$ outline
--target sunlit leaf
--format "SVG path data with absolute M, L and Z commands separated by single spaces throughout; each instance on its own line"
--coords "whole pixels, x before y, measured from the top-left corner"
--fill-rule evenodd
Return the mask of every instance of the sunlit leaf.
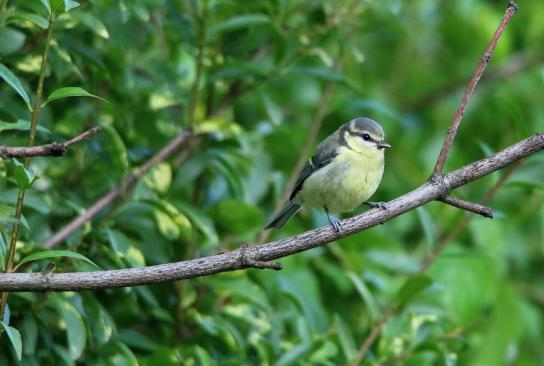
M 68 346 L 69 355 L 72 360 L 78 359 L 83 353 L 86 347 L 87 335 L 85 324 L 79 312 L 75 308 L 74 306 L 59 296 L 56 296 L 50 299 L 52 304 L 64 320 L 66 327 L 66 335 Z

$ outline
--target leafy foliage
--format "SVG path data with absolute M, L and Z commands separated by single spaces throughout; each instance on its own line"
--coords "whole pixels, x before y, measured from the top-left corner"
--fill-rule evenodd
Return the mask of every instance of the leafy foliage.
M 104 270 L 178 261 L 223 251 L 256 241 L 266 217 L 272 212 L 301 150 L 326 85 L 338 83 L 318 136 L 322 138 L 355 116 L 369 116 L 381 122 L 393 147 L 387 154 L 386 173 L 375 199 L 389 200 L 427 179 L 465 84 L 507 5 L 481 0 L 448 2 L 346 1 L 167 1 L 34 1 L 10 0 L 0 22 L 0 132 L 3 146 L 25 146 L 49 19 L 56 20 L 46 68 L 44 107 L 40 117 L 37 139 L 39 143 L 71 138 L 98 122 L 105 130 L 87 143 L 76 145 L 61 159 L 35 158 L 29 170 L 15 160 L 0 160 L 0 259 L 4 270 L 18 187 L 28 187 L 16 259 L 25 271 L 40 272 L 47 264 L 29 259 L 55 257 L 56 272 L 96 270 L 87 258 Z M 544 159 L 541 154 L 528 159 L 491 201 L 496 219 L 474 218 L 424 276 L 411 278 L 439 239 L 455 228 L 466 213 L 436 202 L 380 226 L 323 247 L 284 259 L 282 272 L 247 270 L 161 285 L 91 292 L 54 294 L 12 293 L 2 323 L 0 364 L 57 365 L 215 365 L 333 365 L 349 363 L 388 304 L 401 303 L 362 364 L 367 365 L 538 365 L 544 357 L 543 294 Z M 526 1 L 507 30 L 467 112 L 446 168 L 453 169 L 544 129 L 542 27 L 543 5 Z M 190 123 L 196 81 L 195 117 L 198 140 L 187 159 L 181 154 L 149 171 L 132 192 L 64 242 L 61 251 L 42 254 L 41 242 L 115 186 Z M 327 223 L 320 212 L 303 211 L 272 238 L 294 234 Z M 496 174 L 459 190 L 456 195 L 477 202 L 501 174 Z M 341 58 L 343 69 L 335 72 L 332 65 Z

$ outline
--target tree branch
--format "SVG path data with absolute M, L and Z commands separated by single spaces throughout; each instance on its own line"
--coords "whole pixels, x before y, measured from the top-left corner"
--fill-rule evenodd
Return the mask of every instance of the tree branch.
M 459 126 L 465 111 L 466 106 L 476 87 L 478 82 L 491 58 L 497 43 L 501 36 L 505 28 L 518 8 L 518 6 L 511 0 L 510 1 L 502 20 L 494 34 L 467 87 L 465 93 L 454 117 L 443 144 L 432 175 L 435 176 L 442 173 L 448 154 L 456 135 Z
M 440 199 L 439 200 L 449 205 L 483 216 L 489 218 L 493 218 L 493 213 L 492 209 L 483 205 L 476 203 L 470 202 L 456 198 L 452 196 L 448 195 Z
M 39 146 L 25 147 L 14 147 L 0 146 L 0 158 L 20 158 L 24 157 L 47 156 L 59 157 L 64 155 L 70 146 L 92 137 L 102 130 L 102 126 L 96 126 L 65 142 L 55 142 Z
M 429 202 L 445 196 L 452 190 L 544 149 L 544 132 L 536 134 L 484 159 L 477 161 L 425 183 L 412 191 L 388 203 L 388 210 L 374 209 L 342 221 L 343 232 L 337 233 L 329 226 L 316 229 L 291 237 L 275 241 L 259 246 L 246 248 L 242 254 L 238 250 L 191 260 L 145 267 L 105 271 L 50 274 L 46 276 L 40 273 L 14 273 L 0 274 L 0 291 L 74 291 L 94 289 L 122 287 L 165 282 L 198 277 L 223 272 L 247 268 L 247 260 L 258 262 L 266 262 L 311 249 L 380 224 Z

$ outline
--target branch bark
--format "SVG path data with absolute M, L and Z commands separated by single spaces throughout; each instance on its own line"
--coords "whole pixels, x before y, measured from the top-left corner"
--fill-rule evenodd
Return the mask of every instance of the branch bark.
M 20 158 L 25 157 L 48 156 L 56 157 L 63 156 L 67 151 L 69 147 L 84 140 L 92 137 L 102 130 L 102 126 L 96 126 L 65 142 L 55 142 L 39 146 L 23 147 L 14 147 L 0 146 L 0 158 Z
M 378 225 L 429 202 L 445 196 L 453 190 L 468 183 L 544 149 L 544 132 L 540 132 L 484 159 L 476 161 L 452 172 L 436 177 L 410 192 L 388 203 L 388 210 L 374 209 L 342 221 L 343 231 L 338 234 L 329 226 L 313 230 L 291 237 L 252 247 L 243 247 L 233 251 L 201 258 L 166 264 L 137 268 L 89 272 L 62 273 L 45 275 L 41 273 L 14 273 L 0 274 L 0 291 L 72 291 L 133 286 L 186 279 L 246 268 L 252 264 L 270 261 L 314 248 Z

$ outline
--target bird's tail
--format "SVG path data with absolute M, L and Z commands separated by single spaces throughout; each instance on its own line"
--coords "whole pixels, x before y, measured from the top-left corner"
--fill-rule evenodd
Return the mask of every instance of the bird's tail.
M 280 228 L 300 209 L 300 205 L 291 201 L 289 201 L 277 212 L 270 218 L 265 227 L 265 229 L 276 228 Z

